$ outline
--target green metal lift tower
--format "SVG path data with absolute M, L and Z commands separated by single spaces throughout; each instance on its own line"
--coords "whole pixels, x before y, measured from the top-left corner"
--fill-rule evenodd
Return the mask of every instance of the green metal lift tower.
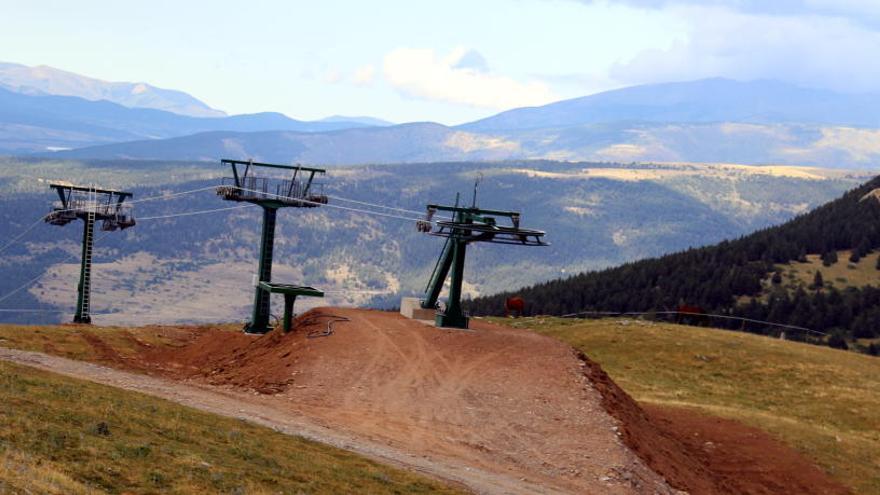
M 131 205 L 124 203 L 125 199 L 132 197 L 132 193 L 93 187 L 77 186 L 68 183 L 59 182 L 49 184 L 57 193 L 61 201 L 53 203 L 53 210 L 45 217 L 45 221 L 53 225 L 63 226 L 77 219 L 83 220 L 83 231 L 81 265 L 77 302 L 74 323 L 91 324 L 90 307 L 90 297 L 92 257 L 94 238 L 94 227 L 96 219 L 102 221 L 101 228 L 105 231 L 113 231 L 134 226 L 136 222 L 132 214 Z
M 270 323 L 270 301 L 271 293 L 282 293 L 285 297 L 284 328 L 288 332 L 291 328 L 293 305 L 297 296 L 323 297 L 324 293 L 311 287 L 271 283 L 271 277 L 277 209 L 287 207 L 312 208 L 328 203 L 327 196 L 313 192 L 316 185 L 312 183 L 316 175 L 326 173 L 323 169 L 223 159 L 221 165 L 231 165 L 233 177 L 224 178 L 216 193 L 226 201 L 247 202 L 261 206 L 263 213 L 263 221 L 257 280 L 255 284 L 254 305 L 251 320 L 243 327 L 246 333 L 264 334 L 272 330 Z M 293 175 L 288 179 L 278 179 L 255 176 L 255 170 L 259 168 L 266 168 L 285 171 Z
M 446 238 L 446 242 L 427 285 L 424 299 L 421 300 L 421 307 L 428 309 L 437 308 L 438 300 L 446 279 L 451 270 L 450 286 L 447 303 L 445 310 L 436 312 L 435 323 L 437 327 L 468 328 L 469 319 L 464 313 L 461 306 L 461 292 L 466 250 L 467 245 L 474 242 L 482 242 L 531 246 L 548 246 L 543 240 L 544 231 L 519 228 L 520 212 L 476 208 L 476 188 L 472 207 L 458 206 L 458 196 L 454 206 L 431 204 L 427 205 L 427 219 L 418 223 L 419 230 L 428 234 Z M 453 214 L 452 220 L 432 220 L 437 211 L 449 212 Z M 508 219 L 512 225 L 499 225 L 498 219 Z

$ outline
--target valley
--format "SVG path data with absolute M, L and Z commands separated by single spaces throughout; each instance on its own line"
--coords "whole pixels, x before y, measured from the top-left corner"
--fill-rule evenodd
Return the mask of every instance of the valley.
M 276 271 L 280 279 L 301 281 L 328 291 L 325 301 L 302 301 L 306 304 L 328 304 L 394 306 L 403 295 L 420 295 L 442 244 L 417 232 L 414 225 L 428 202 L 453 202 L 452 190 L 468 195 L 478 174 L 484 177 L 479 189 L 479 203 L 523 211 L 527 223 L 548 231 L 549 248 L 504 250 L 491 246 L 480 246 L 471 253 L 465 290 L 467 295 L 475 296 L 729 238 L 790 218 L 851 188 L 864 178 L 863 173 L 800 167 L 753 167 L 736 165 L 528 162 L 414 164 L 387 166 L 333 167 L 322 181 L 331 198 L 329 207 L 283 213 L 278 228 Z M 93 310 L 104 324 L 124 324 L 225 321 L 243 318 L 252 299 L 251 285 L 259 233 L 259 213 L 248 208 L 143 221 L 126 232 L 100 234 L 96 244 Z M 137 219 L 225 208 L 212 191 L 224 172 L 217 163 L 137 161 L 6 160 L 0 170 L 0 189 L 9 199 L 1 213 L 6 239 L 17 235 L 43 214 L 52 200 L 47 182 L 60 179 L 134 190 L 135 199 L 170 196 L 134 205 Z M 38 276 L 32 284 L 0 303 L 0 308 L 47 311 L 33 314 L 0 313 L 2 321 L 64 321 L 72 304 L 78 269 L 78 229 L 53 227 L 39 223 L 0 258 L 6 276 L 0 283 L 3 295 Z M 366 208 L 351 200 L 406 209 L 409 213 L 366 206 L 373 214 L 335 208 Z M 403 218 L 385 217 L 395 212 Z M 180 294 L 190 294 L 183 303 Z

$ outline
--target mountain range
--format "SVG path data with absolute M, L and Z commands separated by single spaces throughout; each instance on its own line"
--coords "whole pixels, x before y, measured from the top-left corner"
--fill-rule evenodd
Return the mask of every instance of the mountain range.
M 43 65 L 34 67 L 11 63 L 0 63 L 0 87 L 22 94 L 41 95 L 73 96 L 92 101 L 106 100 L 124 106 L 134 108 L 149 108 L 196 117 L 225 117 L 225 112 L 211 108 L 205 103 L 182 91 L 162 89 L 146 83 L 108 82 Z
M 836 168 L 874 169 L 880 156 L 880 94 L 843 94 L 767 80 L 746 82 L 718 79 L 635 86 L 531 108 L 514 109 L 477 121 L 452 127 L 430 122 L 395 124 L 375 118 L 334 116 L 316 121 L 300 121 L 278 113 L 197 117 L 154 108 L 130 108 L 124 99 L 91 101 L 101 91 L 70 90 L 118 83 L 62 84 L 75 76 L 62 72 L 59 81 L 40 79 L 33 73 L 57 74 L 48 68 L 16 68 L 11 74 L 31 74 L 30 78 L 0 80 L 0 154 L 50 154 L 65 158 L 214 160 L 219 156 L 267 161 L 317 163 L 328 165 L 411 162 L 532 159 L 625 162 L 696 162 L 809 165 Z M 48 90 L 77 95 L 44 94 Z
M 720 78 L 713 78 L 696 81 L 654 84 L 630 87 L 557 102 L 539 107 L 513 109 L 459 127 L 471 131 L 491 131 L 565 127 L 618 122 L 696 124 L 730 122 L 756 124 L 800 124 L 869 127 L 880 127 L 880 94 L 843 94 L 825 90 L 805 88 L 772 80 L 742 82 Z

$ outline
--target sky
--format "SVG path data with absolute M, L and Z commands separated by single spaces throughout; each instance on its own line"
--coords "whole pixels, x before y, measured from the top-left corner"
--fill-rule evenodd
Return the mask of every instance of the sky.
M 253 0 L 247 1 L 1 0 L 0 61 L 50 66 L 105 80 L 141 82 L 184 91 L 229 114 L 277 111 L 305 121 L 333 115 L 367 115 L 396 122 L 427 121 L 455 124 L 482 118 L 513 107 L 534 106 L 632 85 L 720 77 L 742 80 L 775 79 L 806 86 L 848 92 L 875 92 L 880 86 L 880 0 L 477 0 L 341 1 Z

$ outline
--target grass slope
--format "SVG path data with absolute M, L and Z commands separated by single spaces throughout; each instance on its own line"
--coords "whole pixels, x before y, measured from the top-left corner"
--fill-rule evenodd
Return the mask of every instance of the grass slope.
M 0 362 L 0 493 L 90 494 L 95 493 L 239 493 L 458 493 L 457 490 L 398 469 L 381 465 L 354 454 L 238 421 L 201 412 L 152 397 Z
M 768 431 L 814 460 L 830 474 L 860 494 L 880 494 L 880 359 L 852 353 L 747 334 L 684 326 L 625 320 L 577 320 L 553 318 L 510 320 L 492 319 L 513 326 L 528 328 L 560 339 L 583 351 L 602 366 L 619 385 L 640 402 L 694 408 L 710 414 L 738 420 Z
M 868 254 L 855 263 L 849 261 L 851 250 L 843 250 L 838 252 L 839 261 L 829 266 L 824 266 L 819 255 L 807 255 L 807 262 L 794 262 L 776 265 L 783 275 L 783 286 L 792 291 L 800 287 L 809 290 L 813 283 L 816 270 L 820 271 L 826 286 L 832 286 L 840 290 L 850 287 L 863 287 L 869 285 L 880 286 L 880 271 L 876 267 L 880 253 L 876 252 Z

